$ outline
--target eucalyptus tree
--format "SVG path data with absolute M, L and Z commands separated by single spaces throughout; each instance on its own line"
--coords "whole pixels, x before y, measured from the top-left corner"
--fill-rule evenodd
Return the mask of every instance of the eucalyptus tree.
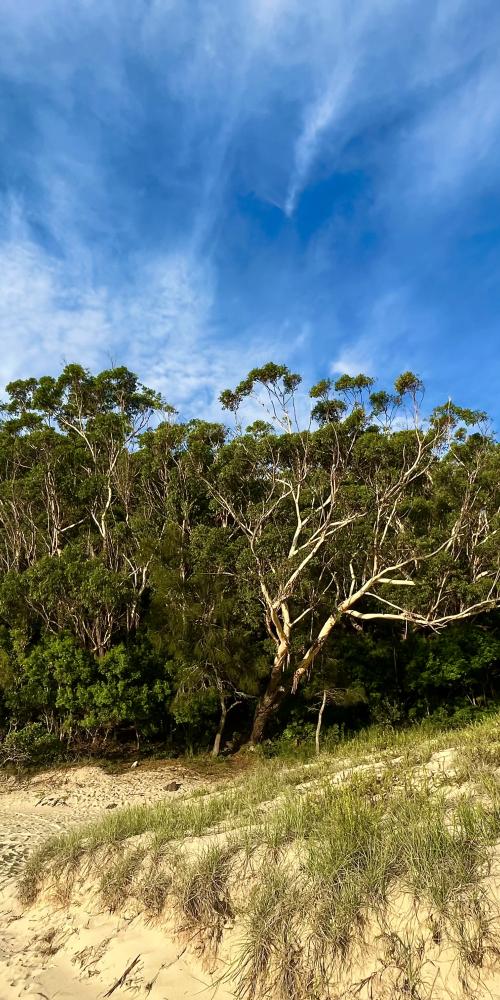
M 27 428 L 25 421 L 10 420 L 1 422 L 0 431 L 0 566 L 3 572 L 20 571 L 31 565 L 44 554 L 51 555 L 60 553 L 66 535 L 80 523 L 78 505 L 79 475 L 65 437 L 52 427 L 40 425 L 38 421 Z
M 228 432 L 221 424 L 194 420 L 182 425 L 171 419 L 143 435 L 141 442 L 141 470 L 145 518 L 152 529 L 153 559 L 151 566 L 151 606 L 147 622 L 157 634 L 161 632 L 176 680 L 176 691 L 170 707 L 175 719 L 190 726 L 205 709 L 208 714 L 218 714 L 213 746 L 214 755 L 219 754 L 228 717 L 239 706 L 256 701 L 259 673 L 264 668 L 264 655 L 258 608 L 254 596 L 241 589 L 238 562 L 245 550 L 240 533 L 214 501 L 207 483 Z
M 248 557 L 246 579 L 259 595 L 266 630 L 274 649 L 266 687 L 256 710 L 251 739 L 259 742 L 268 721 L 284 697 L 310 675 L 318 656 L 341 620 L 350 620 L 355 627 L 377 620 L 400 622 L 402 626 L 438 629 L 490 609 L 499 604 L 499 449 L 488 432 L 484 414 L 457 407 L 450 402 L 424 418 L 419 410 L 424 387 L 410 371 L 397 378 L 393 391 L 374 391 L 372 379 L 362 375 L 323 380 L 309 390 L 312 403 L 309 419 L 301 420 L 300 376 L 272 363 L 254 371 L 234 389 L 221 393 L 222 406 L 238 415 L 247 399 L 264 406 L 267 421 L 257 421 L 244 432 L 239 424 L 231 440 L 219 449 L 207 481 L 215 502 L 244 538 Z
M 138 522 L 142 504 L 137 488 L 139 474 L 136 448 L 154 413 L 164 408 L 159 394 L 141 385 L 135 375 L 124 368 L 111 369 L 94 376 L 79 365 L 67 365 L 58 378 L 46 376 L 9 383 L 0 431 L 0 460 L 3 468 L 0 490 L 0 519 L 3 568 L 26 574 L 26 602 L 52 632 L 69 627 L 91 651 L 101 657 L 109 647 L 113 636 L 119 630 L 131 631 L 137 626 L 140 600 L 146 588 L 150 555 L 146 551 Z

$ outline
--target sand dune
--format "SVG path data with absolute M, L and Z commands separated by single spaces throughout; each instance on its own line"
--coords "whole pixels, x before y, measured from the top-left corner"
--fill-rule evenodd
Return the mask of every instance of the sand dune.
M 214 977 L 177 941 L 165 934 L 165 928 L 146 926 L 142 919 L 128 914 L 118 917 L 103 912 L 96 899 L 90 898 L 68 909 L 51 905 L 38 905 L 24 912 L 16 897 L 16 879 L 30 850 L 50 835 L 84 822 L 108 809 L 131 803 L 151 803 L 170 796 L 177 797 L 194 786 L 198 778 L 181 766 L 160 766 L 151 768 L 138 767 L 117 775 L 107 774 L 97 767 L 90 766 L 47 772 L 27 780 L 3 779 L 0 788 L 0 1000 L 17 1000 L 28 996 L 42 1000 L 96 1000 L 112 989 L 111 997 L 149 996 L 153 1000 L 179 1000 L 197 995 L 207 987 L 211 989 L 207 995 L 222 1000 L 232 996 L 222 987 L 213 992 Z M 181 786 L 176 791 L 170 788 L 173 781 Z M 123 984 L 117 985 L 125 972 Z
M 129 769 L 113 775 L 91 766 L 62 769 L 20 781 L 0 778 L 0 1000 L 19 1000 L 26 997 L 42 1000 L 117 1000 L 121 997 L 142 1000 L 185 1000 L 201 996 L 216 1000 L 234 1000 L 237 990 L 228 973 L 244 939 L 241 917 L 251 888 L 251 880 L 234 877 L 235 907 L 226 923 L 216 959 L 196 947 L 203 939 L 174 910 L 157 920 L 148 920 L 130 899 L 116 914 L 106 910 L 96 884 L 100 873 L 81 866 L 69 898 L 61 898 L 54 887 L 55 871 L 36 904 L 24 909 L 17 898 L 17 877 L 29 852 L 50 834 L 70 828 L 123 805 L 146 804 L 184 796 L 199 784 L 214 790 L 232 770 L 201 774 L 180 764 L 168 763 Z M 434 936 L 430 912 L 396 884 L 389 894 L 385 923 L 381 926 L 375 913 L 368 913 L 364 947 L 338 968 L 338 982 L 332 983 L 332 996 L 342 1000 L 390 1000 L 405 996 L 449 1000 L 465 996 L 480 1000 L 500 998 L 500 974 L 497 946 L 489 951 L 476 969 L 472 963 L 466 992 L 454 949 Z M 414 782 L 429 781 L 453 798 L 458 789 L 448 782 L 454 767 L 455 749 L 448 747 L 435 750 L 424 763 L 418 763 L 411 771 Z M 367 762 L 332 761 L 326 777 L 330 787 L 373 773 L 377 783 L 385 767 L 394 767 L 394 780 L 403 757 L 391 756 L 390 761 L 373 754 Z M 402 946 L 411 940 L 412 951 L 422 945 L 422 992 L 409 993 L 398 972 L 398 960 L 383 952 L 392 938 Z M 319 787 L 313 764 L 297 771 L 296 795 L 314 796 Z M 500 844 L 494 847 L 488 885 L 492 900 L 500 901 Z M 183 841 L 188 861 L 207 842 L 227 835 L 208 830 Z M 284 849 L 288 873 L 299 872 L 300 858 L 292 844 Z M 266 816 L 272 802 L 262 801 L 262 816 Z M 275 809 L 284 798 L 283 794 L 272 801 Z M 107 855 L 98 856 L 98 865 L 105 865 Z M 126 842 L 130 846 L 142 838 L 134 836 Z M 462 792 L 474 786 L 462 782 Z M 210 802 L 221 797 L 208 795 Z

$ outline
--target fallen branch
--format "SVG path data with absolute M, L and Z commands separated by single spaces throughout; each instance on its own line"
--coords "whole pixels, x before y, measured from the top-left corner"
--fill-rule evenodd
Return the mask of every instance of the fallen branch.
M 129 974 L 136 966 L 140 959 L 140 955 L 138 955 L 130 964 L 119 978 L 115 983 L 109 990 L 108 992 L 104 994 L 104 998 L 108 998 L 114 993 L 116 989 L 124 985 Z

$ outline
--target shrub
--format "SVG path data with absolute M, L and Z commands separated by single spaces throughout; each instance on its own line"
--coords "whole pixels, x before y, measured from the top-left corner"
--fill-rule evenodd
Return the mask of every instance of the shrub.
M 41 723 L 30 723 L 19 729 L 10 730 L 0 745 L 0 766 L 5 766 L 6 764 L 25 765 L 39 764 L 53 760 L 61 755 L 61 743 L 54 735 L 49 733 Z

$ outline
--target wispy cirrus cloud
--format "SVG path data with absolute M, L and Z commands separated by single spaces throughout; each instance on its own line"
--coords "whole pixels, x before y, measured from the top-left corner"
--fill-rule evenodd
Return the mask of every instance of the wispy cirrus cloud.
M 293 214 L 297 200 L 303 186 L 307 180 L 308 174 L 320 145 L 323 133 L 332 127 L 339 114 L 344 110 L 344 105 L 354 78 L 354 67 L 347 65 L 339 68 L 325 90 L 313 103 L 307 110 L 303 127 L 295 144 L 294 159 L 294 165 L 285 202 L 285 212 L 289 217 Z
M 415 183 L 407 195 L 418 200 L 433 193 L 438 198 L 454 198 L 471 178 L 481 181 L 496 181 L 495 161 L 500 149 L 500 89 L 496 52 L 491 51 L 484 54 L 478 65 L 472 67 L 465 77 L 454 86 L 451 92 L 445 93 L 416 125 L 408 140 L 408 148 L 402 148 L 406 158 L 413 157 Z
M 16 205 L 11 207 L 7 234 L 0 244 L 0 341 L 2 345 L 1 369 L 1 381 L 3 385 L 12 380 L 43 372 L 82 356 L 88 365 L 96 367 L 104 362 L 106 352 L 119 345 L 110 321 L 106 291 L 89 285 L 84 274 L 75 275 L 70 285 L 61 264 L 44 253 L 30 237 L 27 227 Z
M 500 72 L 496 55 L 500 34 L 500 12 L 493 0 L 423 0 L 362 0 L 356 6 L 346 0 L 238 0 L 224 5 L 197 0 L 90 0 L 70 8 L 61 0 L 25 4 L 4 0 L 0 27 L 0 335 L 2 339 L 2 381 L 78 359 L 94 367 L 114 361 L 128 363 L 186 412 L 215 414 L 217 392 L 259 361 L 273 356 L 319 375 L 332 365 L 388 371 L 413 365 L 429 378 L 435 392 L 491 393 L 484 385 L 484 366 L 495 367 L 499 210 L 497 168 L 500 139 Z
M 97 286 L 91 281 L 84 260 L 79 271 L 74 260 L 71 284 L 64 265 L 43 252 L 29 236 L 29 231 L 18 208 L 12 205 L 9 238 L 0 243 L 0 340 L 2 344 L 1 381 L 3 386 L 16 379 L 57 370 L 68 362 L 79 361 L 96 370 L 126 361 L 145 383 L 155 388 L 186 417 L 196 415 L 215 419 L 221 416 L 217 397 L 222 389 L 238 381 L 245 370 L 268 359 L 270 350 L 289 355 L 303 342 L 303 333 L 284 324 L 282 330 L 272 330 L 272 348 L 268 329 L 249 329 L 246 344 L 225 339 L 223 331 L 217 329 L 212 318 L 214 291 L 212 269 L 181 253 L 173 254 L 144 267 L 139 280 L 120 292 Z

